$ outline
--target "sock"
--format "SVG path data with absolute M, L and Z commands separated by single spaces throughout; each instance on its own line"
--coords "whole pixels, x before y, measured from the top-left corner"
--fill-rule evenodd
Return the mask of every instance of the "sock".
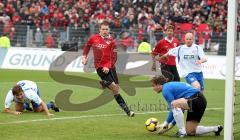
M 175 126 L 176 125 L 176 121 L 174 119 L 171 123 L 173 123 L 171 124 Z
M 176 125 L 176 121 L 174 120 L 171 122 L 174 127 Z M 184 114 L 184 112 L 186 111 L 182 110 L 183 114 Z
M 53 102 L 52 103 L 51 101 L 47 103 L 47 107 L 48 109 L 53 108 L 54 105 Z
M 207 127 L 203 126 L 197 126 L 196 130 L 196 134 L 199 135 L 200 135 L 212 132 L 216 132 L 218 129 L 218 127 L 216 126 L 211 126 Z
M 179 129 L 179 133 L 184 134 L 186 134 L 186 131 L 184 123 L 184 116 L 183 111 L 179 108 L 175 108 L 172 110 L 174 118 Z
M 118 95 L 114 95 L 114 97 L 116 101 L 123 110 L 128 114 L 130 111 L 124 100 L 120 94 L 116 94 Z

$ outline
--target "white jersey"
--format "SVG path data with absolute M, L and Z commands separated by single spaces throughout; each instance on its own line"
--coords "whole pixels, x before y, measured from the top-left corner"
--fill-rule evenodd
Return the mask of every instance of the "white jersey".
M 36 83 L 32 81 L 26 80 L 22 80 L 17 83 L 17 85 L 20 85 L 24 93 L 24 99 L 22 103 L 30 103 L 31 101 L 39 105 L 42 101 L 38 94 L 38 89 Z M 10 108 L 12 102 L 14 101 L 19 102 L 16 98 L 15 99 L 12 92 L 12 88 L 8 93 L 5 100 L 5 108 Z
M 191 47 L 187 47 L 186 45 L 182 45 L 178 47 L 171 49 L 168 52 L 168 54 L 172 56 L 175 56 L 177 59 L 180 70 L 183 77 L 187 76 L 189 73 L 196 72 L 202 72 L 201 64 L 197 64 L 196 61 L 205 57 L 205 55 L 203 49 L 203 48 L 198 45 L 194 44 L 193 43 Z

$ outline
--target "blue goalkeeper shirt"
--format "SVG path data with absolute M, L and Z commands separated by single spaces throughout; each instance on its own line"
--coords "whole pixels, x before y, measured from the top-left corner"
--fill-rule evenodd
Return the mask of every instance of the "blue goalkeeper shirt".
M 167 102 L 170 110 L 166 121 L 169 123 L 174 119 L 173 116 L 171 102 L 177 99 L 184 98 L 188 98 L 195 94 L 199 93 L 200 91 L 196 88 L 193 87 L 187 83 L 181 82 L 170 82 L 163 84 L 162 90 L 162 94 L 165 99 Z

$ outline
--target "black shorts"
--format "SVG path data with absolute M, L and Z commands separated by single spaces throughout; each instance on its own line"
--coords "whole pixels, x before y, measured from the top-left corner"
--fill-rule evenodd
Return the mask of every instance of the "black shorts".
M 177 67 L 173 65 L 168 65 L 161 63 L 161 67 L 160 65 L 162 73 L 162 75 L 163 75 L 171 81 L 180 81 L 180 79 L 177 69 Z
M 194 95 L 189 98 L 188 99 L 188 104 L 190 108 L 187 113 L 187 117 L 186 121 L 195 121 L 200 122 L 203 115 L 205 111 L 207 104 L 207 103 L 206 99 L 202 93 L 198 93 Z
M 105 82 L 107 87 L 108 86 L 113 82 L 116 84 L 119 84 L 118 77 L 116 71 L 116 69 L 114 68 L 110 68 L 108 73 L 107 74 L 103 72 L 103 69 L 102 71 L 103 68 L 98 68 L 97 71 L 98 76 L 102 79 L 101 80 Z

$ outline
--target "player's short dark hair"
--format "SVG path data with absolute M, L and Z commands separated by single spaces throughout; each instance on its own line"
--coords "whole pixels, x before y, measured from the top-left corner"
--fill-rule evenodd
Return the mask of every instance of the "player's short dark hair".
M 103 24 L 105 26 L 109 26 L 109 22 L 107 20 L 103 20 L 100 24 L 100 28 Z
M 162 85 L 168 82 L 168 78 L 167 78 L 162 75 L 156 75 L 158 76 L 154 76 L 151 81 L 153 84 L 158 85 Z
M 12 89 L 13 96 L 14 95 L 16 95 L 20 93 L 20 92 L 24 92 L 23 91 L 20 85 L 15 85 Z

